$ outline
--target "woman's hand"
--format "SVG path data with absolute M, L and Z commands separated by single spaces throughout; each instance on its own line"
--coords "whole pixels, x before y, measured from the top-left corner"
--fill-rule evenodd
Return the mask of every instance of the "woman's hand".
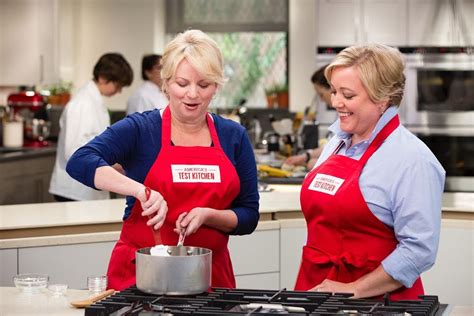
M 139 190 L 135 196 L 137 200 L 139 200 L 141 204 L 143 211 L 141 214 L 143 216 L 148 216 L 149 220 L 147 221 L 147 225 L 152 227 L 154 230 L 158 230 L 163 224 L 168 210 L 167 203 L 159 192 L 152 190 L 149 191 L 149 195 L 148 197 L 145 188 Z
M 214 210 L 210 208 L 197 207 L 188 212 L 185 212 L 179 215 L 176 221 L 176 227 L 174 230 L 178 235 L 182 230 L 187 229 L 186 234 L 187 236 L 196 232 L 206 221 L 211 212 Z
M 320 292 L 341 293 L 351 293 L 353 294 L 353 298 L 358 298 L 357 295 L 355 287 L 353 283 L 344 283 L 331 280 L 327 279 L 326 278 L 323 282 L 311 289 L 309 290 L 311 291 Z
M 353 293 L 353 298 L 358 298 L 373 297 L 394 291 L 402 286 L 400 282 L 394 279 L 383 269 L 382 265 L 379 265 L 375 270 L 350 283 L 343 283 L 327 279 L 314 287 L 311 291 L 338 293 Z
M 306 154 L 298 154 L 300 155 L 296 155 L 288 157 L 284 162 L 284 164 L 291 165 L 305 165 L 306 161 Z

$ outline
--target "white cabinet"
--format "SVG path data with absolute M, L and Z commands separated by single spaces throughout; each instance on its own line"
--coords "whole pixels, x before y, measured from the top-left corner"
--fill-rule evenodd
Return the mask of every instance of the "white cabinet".
M 279 228 L 278 222 L 269 223 L 273 227 L 265 230 L 258 229 L 253 233 L 249 235 L 239 236 L 231 236 L 229 243 L 229 249 L 238 288 L 271 289 L 278 289 L 279 285 L 280 257 L 280 251 Z
M 245 275 L 236 275 L 236 282 L 237 288 L 242 289 L 254 289 L 275 290 L 280 289 L 279 283 L 279 279 L 280 273 L 275 272 L 273 273 L 265 273 Z
M 0 0 L 0 85 L 34 85 L 51 83 L 57 80 L 56 44 L 56 10 L 57 0 Z
M 115 242 L 102 242 L 100 243 L 74 244 L 69 245 L 51 246 L 28 248 L 20 248 L 18 251 L 19 273 L 42 273 L 50 275 L 50 283 L 63 283 L 68 284 L 69 288 L 78 289 L 84 289 L 88 287 L 86 281 L 88 275 L 102 275 L 106 274 L 109 260 Z
M 406 0 L 320 0 L 318 3 L 316 15 L 317 18 L 318 46 L 347 46 L 359 43 L 376 42 L 384 44 L 397 46 L 406 44 L 407 38 L 407 23 L 406 12 L 407 4 Z
M 470 220 L 465 220 L 443 219 L 442 223 L 439 249 L 436 261 L 432 268 L 422 275 L 422 279 L 425 289 L 425 293 L 438 295 L 440 302 L 445 303 L 462 306 L 474 306 L 474 221 Z
M 474 0 L 443 1 L 421 0 L 410 0 L 408 4 L 409 26 L 408 45 L 419 46 L 472 46 L 474 43 Z
M 290 219 L 286 220 L 280 220 L 280 240 L 281 244 L 280 261 L 280 288 L 286 288 L 293 291 L 300 265 L 302 253 L 302 248 L 305 244 L 307 234 L 306 223 L 304 219 Z
M 17 269 L 18 263 L 17 255 L 18 249 L 5 249 L 0 251 L 0 286 L 14 286 L 13 280 L 13 276 L 14 276 L 18 273 Z

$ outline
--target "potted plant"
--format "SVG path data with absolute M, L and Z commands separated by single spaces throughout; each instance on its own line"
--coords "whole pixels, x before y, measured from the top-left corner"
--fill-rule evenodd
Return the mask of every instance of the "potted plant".
M 276 92 L 277 85 L 273 85 L 265 89 L 265 92 L 267 100 L 267 104 L 268 108 L 274 108 L 277 100 L 276 97 L 277 97 Z
M 277 103 L 279 108 L 284 109 L 288 109 L 289 105 L 289 98 L 288 87 L 287 83 L 285 83 L 277 86 L 275 90 Z
M 72 86 L 73 86 L 72 82 L 63 81 L 59 81 L 61 82 L 54 84 L 49 87 L 50 95 L 48 98 L 48 103 L 52 105 L 60 105 L 64 106 L 65 105 L 69 102 L 71 95 Z

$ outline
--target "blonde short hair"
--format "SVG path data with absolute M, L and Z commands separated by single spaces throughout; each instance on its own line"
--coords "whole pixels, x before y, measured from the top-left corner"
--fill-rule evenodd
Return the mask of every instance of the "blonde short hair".
M 335 58 L 325 69 L 325 76 L 330 83 L 332 74 L 336 67 L 349 67 L 354 66 L 358 69 L 360 78 L 369 96 L 373 102 L 379 102 L 388 100 L 389 106 L 394 105 L 399 106 L 402 100 L 405 83 L 404 67 L 404 63 L 402 55 L 397 49 L 384 45 L 378 44 L 368 44 L 364 45 L 357 45 L 345 48 Z
M 222 54 L 216 42 L 203 32 L 199 30 L 189 30 L 180 33 L 170 42 L 166 45 L 161 62 L 162 66 L 161 75 L 163 82 L 163 91 L 166 91 L 168 81 L 174 77 L 177 68 L 180 62 L 185 59 L 206 79 L 220 86 L 224 83 L 224 71 Z

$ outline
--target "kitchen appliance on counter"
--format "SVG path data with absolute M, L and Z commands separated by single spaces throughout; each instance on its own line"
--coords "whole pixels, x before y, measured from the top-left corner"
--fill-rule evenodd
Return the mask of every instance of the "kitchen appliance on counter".
M 48 118 L 46 107 L 43 96 L 34 91 L 34 87 L 20 87 L 19 92 L 10 94 L 7 99 L 7 105 L 10 109 L 11 113 L 10 116 L 14 118 L 19 116 L 23 122 L 24 147 L 46 147 L 51 145 L 49 141 L 47 140 L 50 134 L 51 124 Z
M 421 296 L 419 300 L 394 301 L 369 299 L 351 299 L 349 294 L 335 294 L 320 292 L 303 292 L 280 290 L 229 289 L 225 288 L 213 288 L 211 292 L 187 296 L 175 296 L 151 295 L 141 292 L 135 287 L 130 287 L 90 306 L 85 309 L 85 316 L 110 315 L 236 315 L 290 314 L 295 315 L 337 315 L 342 314 L 353 315 L 442 315 L 448 305 L 438 303 L 438 296 Z

